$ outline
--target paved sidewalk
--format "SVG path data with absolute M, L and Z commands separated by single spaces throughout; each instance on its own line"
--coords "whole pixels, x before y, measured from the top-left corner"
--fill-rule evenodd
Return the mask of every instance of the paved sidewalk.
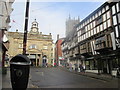
M 114 77 L 110 75 L 105 74 L 101 74 L 99 75 L 95 73 L 85 72 L 86 73 L 82 72 L 77 72 L 73 70 L 72 71 L 68 71 L 70 70 L 64 67 L 58 67 L 61 69 L 65 71 L 67 71 L 77 74 L 89 77 L 102 80 L 106 81 L 110 81 L 113 80 L 118 81 L 118 78 Z
M 2 75 L 2 88 L 12 88 L 11 84 L 10 75 L 10 70 L 11 69 L 7 68 L 7 74 L 6 75 Z M 33 86 L 30 79 L 29 78 L 28 88 L 36 88 L 34 85 Z

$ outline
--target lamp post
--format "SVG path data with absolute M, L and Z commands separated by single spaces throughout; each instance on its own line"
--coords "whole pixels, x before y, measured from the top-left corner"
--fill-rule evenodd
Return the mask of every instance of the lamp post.
M 26 49 L 27 37 L 27 33 L 28 29 L 27 31 L 28 27 L 28 23 L 29 13 L 29 4 L 30 0 L 27 0 L 26 5 L 26 10 L 25 17 L 25 21 L 24 32 L 23 45 L 23 55 L 27 54 L 26 53 Z

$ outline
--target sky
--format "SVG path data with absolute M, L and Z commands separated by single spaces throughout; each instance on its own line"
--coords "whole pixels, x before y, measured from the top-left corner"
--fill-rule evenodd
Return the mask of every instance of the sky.
M 106 1 L 104 1 L 102 0 L 101 2 L 96 0 L 97 1 L 92 2 L 88 1 L 89 2 L 67 2 L 59 2 L 40 2 L 41 1 L 34 2 L 30 2 L 30 4 L 29 19 L 28 30 L 29 32 L 32 24 L 31 23 L 36 19 L 39 24 L 39 32 L 41 32 L 48 35 L 50 33 L 52 34 L 54 42 L 57 40 L 57 34 L 59 34 L 61 39 L 62 38 L 65 37 L 65 32 L 66 28 L 65 23 L 69 16 L 70 15 L 72 19 L 77 19 L 79 15 L 80 19 L 81 20 L 82 20 L 95 10 L 101 5 Z M 11 21 L 10 25 L 11 27 L 9 31 L 16 31 L 17 28 L 19 32 L 23 32 L 24 30 L 24 25 L 25 7 L 26 2 L 21 2 L 15 1 L 12 6 L 14 10 L 13 11 L 11 14 Z

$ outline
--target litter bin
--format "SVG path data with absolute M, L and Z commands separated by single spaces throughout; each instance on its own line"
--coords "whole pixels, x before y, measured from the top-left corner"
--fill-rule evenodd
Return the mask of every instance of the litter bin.
M 10 68 L 11 82 L 13 90 L 19 90 L 17 89 L 26 90 L 28 84 L 29 72 L 31 63 L 28 57 L 24 55 L 20 55 L 22 54 L 18 55 L 14 57 L 10 60 Z

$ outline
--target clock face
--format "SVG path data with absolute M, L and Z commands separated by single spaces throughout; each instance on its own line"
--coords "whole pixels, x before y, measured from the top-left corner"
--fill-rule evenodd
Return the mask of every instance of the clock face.
M 35 28 L 34 27 L 32 31 L 34 32 L 37 32 L 37 29 Z

